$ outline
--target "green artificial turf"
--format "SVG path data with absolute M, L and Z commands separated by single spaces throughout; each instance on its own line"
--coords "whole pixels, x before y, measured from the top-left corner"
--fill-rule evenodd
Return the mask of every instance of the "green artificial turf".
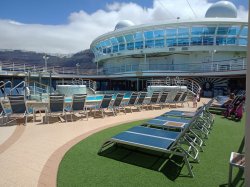
M 231 151 L 237 152 L 242 150 L 242 141 L 244 134 L 244 130 L 245 118 L 240 122 L 235 122 L 224 118 L 220 116 L 216 116 L 215 122 L 211 133 L 206 141 L 206 146 L 204 146 L 204 152 L 200 153 L 200 163 L 191 163 L 195 177 L 193 178 L 189 177 L 185 164 L 181 170 L 178 158 L 173 158 L 168 162 L 161 172 L 157 171 L 160 163 L 162 163 L 161 155 L 151 155 L 137 150 L 133 150 L 122 147 L 112 147 L 106 151 L 102 155 L 98 155 L 97 153 L 103 142 L 109 138 L 133 126 L 141 124 L 142 121 L 126 124 L 111 128 L 95 134 L 82 141 L 70 149 L 65 155 L 59 167 L 57 179 L 57 185 L 66 187 L 71 186 L 127 186 L 131 187 L 136 186 L 169 186 L 173 187 L 177 186 L 192 187 L 197 186 L 201 187 L 214 186 L 227 186 L 228 181 L 229 163 L 229 159 Z M 241 186 L 243 182 L 239 170 L 234 168 L 234 178 L 235 186 Z

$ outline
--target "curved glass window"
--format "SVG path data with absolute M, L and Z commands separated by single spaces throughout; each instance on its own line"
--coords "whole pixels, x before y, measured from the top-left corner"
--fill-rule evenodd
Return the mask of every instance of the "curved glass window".
M 143 33 L 145 34 L 144 35 L 145 39 L 153 39 L 154 38 L 153 31 L 148 31 Z
M 126 42 L 133 42 L 134 40 L 133 35 L 131 34 L 127 35 L 125 35 Z
M 194 35 L 198 36 L 203 35 L 203 27 L 192 27 L 191 30 L 191 34 Z
M 166 37 L 170 38 L 175 37 L 176 37 L 177 33 L 177 29 L 166 29 Z
M 178 46 L 188 46 L 189 44 L 189 38 L 178 38 Z
M 191 45 L 202 45 L 202 37 L 192 37 L 191 40 Z
M 228 29 L 228 33 L 227 34 L 231 36 L 233 36 L 238 35 L 240 28 L 239 26 L 233 26 Z
M 114 37 L 110 39 L 110 40 L 112 44 L 112 52 L 114 53 L 118 52 L 118 42 L 117 38 Z
M 247 42 L 248 44 L 247 39 L 248 38 L 239 38 L 238 41 L 239 41 L 239 45 L 242 46 L 247 46 Z
M 189 35 L 189 28 L 178 28 L 178 37 L 188 37 Z
M 204 34 L 207 35 L 214 35 L 215 33 L 216 27 L 204 27 Z
M 168 38 L 170 39 L 166 39 L 166 46 L 168 47 L 177 46 L 177 42 L 176 38 Z
M 131 43 L 127 43 L 127 49 L 130 50 L 134 50 L 134 43 L 133 42 Z
M 236 43 L 236 37 L 228 37 L 227 40 L 227 44 L 230 45 L 235 45 Z
M 205 36 L 207 37 L 203 37 L 203 45 L 213 45 L 214 43 L 214 37 L 210 36 Z
M 138 49 L 142 49 L 143 47 L 143 34 L 140 32 L 136 32 L 134 35 L 135 44 L 135 48 Z
M 142 49 L 143 47 L 143 41 L 137 41 L 139 42 L 135 42 L 135 48 L 138 49 Z
M 244 26 L 241 31 L 240 36 L 247 36 L 248 34 L 248 27 L 246 26 Z
M 154 40 L 146 40 L 145 43 L 145 48 L 153 48 L 154 46 Z
M 216 45 L 225 45 L 226 43 L 226 37 L 222 37 L 218 36 L 217 38 L 216 36 Z
M 117 36 L 117 41 L 120 43 L 124 43 L 125 41 L 123 36 L 119 36 L 118 38 Z
M 164 47 L 164 39 L 159 39 L 155 40 L 155 47 L 161 47 L 159 48 Z
M 164 38 L 165 33 L 164 30 L 157 30 L 155 31 L 154 32 L 154 37 L 157 38 Z
M 229 27 L 218 27 L 217 34 L 218 35 L 227 35 L 228 31 L 229 31 Z

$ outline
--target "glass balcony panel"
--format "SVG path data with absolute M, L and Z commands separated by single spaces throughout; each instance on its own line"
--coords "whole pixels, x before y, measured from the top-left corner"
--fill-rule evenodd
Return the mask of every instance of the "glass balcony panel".
M 179 38 L 178 41 L 178 46 L 188 46 L 189 44 L 189 38 Z
M 176 46 L 177 45 L 177 41 L 176 38 L 168 38 L 170 39 L 166 39 L 166 46 L 169 47 Z
M 166 35 L 169 39 L 169 37 L 173 38 L 171 37 L 176 37 L 177 33 L 177 29 L 166 29 Z
M 226 37 L 216 37 L 216 45 L 226 45 Z
M 200 36 L 203 35 L 203 27 L 192 27 L 191 30 L 192 28 L 191 34 L 196 36 Z
M 212 36 L 208 37 L 203 37 L 203 45 L 214 45 L 214 37 L 210 37 Z
M 246 26 L 244 26 L 241 31 L 240 36 L 246 36 L 247 38 L 248 32 L 248 27 Z
M 248 44 L 247 39 L 248 38 L 239 38 L 238 42 L 239 40 L 239 45 L 242 46 L 247 46 L 247 42 Z
M 214 35 L 215 33 L 216 27 L 204 27 L 204 34 L 207 35 Z
M 228 31 L 229 31 L 229 27 L 218 27 L 217 34 L 218 35 L 227 35 Z
M 236 43 L 236 38 L 234 37 L 228 37 L 227 40 L 227 44 L 230 45 L 235 45 Z
M 164 47 L 164 40 L 162 39 L 158 40 L 155 40 L 155 47 Z
M 131 34 L 127 35 L 125 35 L 125 38 L 126 42 L 133 42 L 134 40 L 133 35 Z
M 134 50 L 134 43 L 127 43 L 127 50 Z
M 135 42 L 135 48 L 138 49 L 142 49 L 143 47 L 143 41 L 137 41 L 139 42 Z
M 191 45 L 202 45 L 202 37 L 192 37 L 191 40 Z
M 145 43 L 145 48 L 154 48 L 154 40 L 146 40 Z
M 164 30 L 158 30 L 154 31 L 154 37 L 157 38 L 164 38 L 165 32 L 164 34 Z
M 178 28 L 178 37 L 188 37 L 189 35 L 189 28 Z
M 154 38 L 153 31 L 148 31 L 143 33 L 145 34 L 144 35 L 145 39 L 153 39 Z

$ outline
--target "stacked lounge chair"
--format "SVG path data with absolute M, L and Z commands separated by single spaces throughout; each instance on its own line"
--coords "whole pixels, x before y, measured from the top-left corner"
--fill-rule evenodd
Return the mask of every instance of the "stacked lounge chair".
M 142 148 L 148 151 L 149 150 L 165 153 L 172 155 L 177 155 L 182 157 L 187 167 L 190 176 L 194 177 L 189 161 L 190 157 L 194 161 L 199 161 L 199 151 L 203 151 L 202 147 L 203 145 L 203 137 L 196 133 L 194 130 L 201 131 L 199 128 L 201 126 L 207 127 L 205 124 L 199 124 L 197 128 L 197 123 L 201 122 L 200 118 L 205 117 L 204 113 L 206 112 L 208 105 L 205 105 L 197 111 L 193 117 L 189 118 L 179 118 L 185 124 L 183 128 L 179 131 L 175 129 L 174 131 L 171 129 L 159 128 L 158 125 L 156 129 L 149 125 L 145 126 L 145 123 L 139 126 L 133 127 L 115 136 L 104 142 L 100 149 L 98 153 L 100 153 L 108 147 L 117 144 L 128 145 L 134 147 Z M 160 166 L 159 171 L 163 168 L 166 162 L 166 161 Z M 178 118 L 167 118 L 174 120 L 178 121 Z M 156 118 L 155 121 L 161 121 L 160 118 Z M 211 118 L 210 122 L 214 121 Z M 161 115 L 162 119 L 165 117 Z M 207 103 L 211 105 L 211 102 Z M 146 122 L 148 124 L 151 122 Z

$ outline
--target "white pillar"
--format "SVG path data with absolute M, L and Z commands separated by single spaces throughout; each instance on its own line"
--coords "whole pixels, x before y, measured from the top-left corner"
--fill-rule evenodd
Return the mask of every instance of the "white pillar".
M 247 64 L 246 83 L 246 104 L 246 116 L 245 133 L 245 155 L 246 159 L 245 176 L 245 186 L 250 186 L 250 32 L 248 32 L 248 43 L 247 62 L 248 62 Z M 249 5 L 249 10 L 248 15 L 249 13 L 249 19 L 247 20 L 250 20 L 250 7 Z M 248 21 L 248 29 L 250 25 Z

